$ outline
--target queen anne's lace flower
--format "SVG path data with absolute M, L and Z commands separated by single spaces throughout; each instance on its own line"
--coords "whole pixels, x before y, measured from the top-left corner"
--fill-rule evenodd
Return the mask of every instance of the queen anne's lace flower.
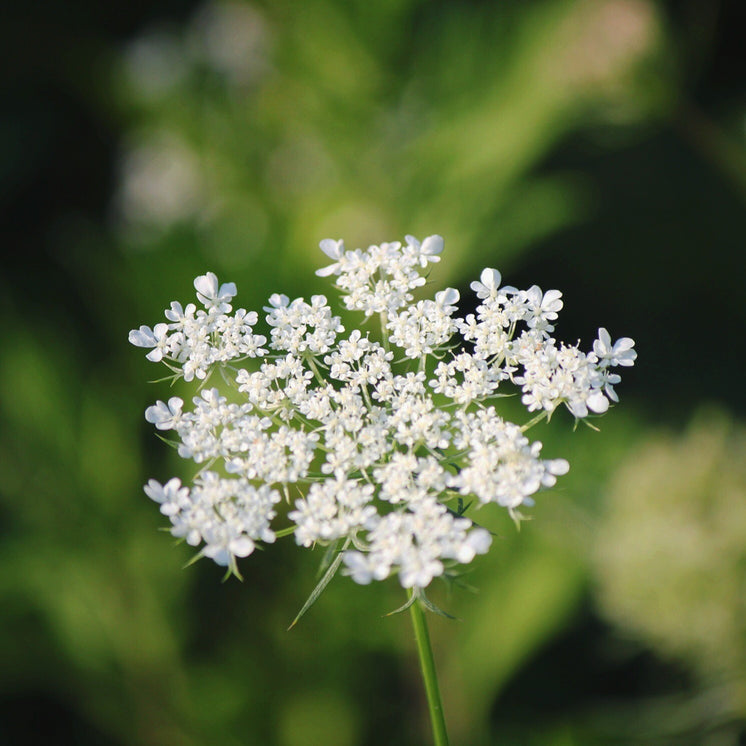
M 300 491 L 286 515 L 299 546 L 342 542 L 344 572 L 363 585 L 396 574 L 404 587 L 419 589 L 490 549 L 491 535 L 464 515 L 464 504 L 504 506 L 516 519 L 539 491 L 553 486 L 570 466 L 563 458 L 542 459 L 542 443 L 528 440 L 523 428 L 502 419 L 490 401 L 506 387 L 518 386 L 528 411 L 550 414 L 562 404 L 578 419 L 603 412 L 618 399 L 614 387 L 621 379 L 614 369 L 633 365 L 636 355 L 632 339 L 613 340 L 602 327 L 590 353 L 551 337 L 562 303 L 560 291 L 501 286 L 501 273 L 488 267 L 471 286 L 479 301 L 474 313 L 459 317 L 460 293 L 452 287 L 415 301 L 429 265 L 440 260 L 443 238 L 433 235 L 420 242 L 408 235 L 404 241 L 348 251 L 341 240 L 324 239 L 320 248 L 332 262 L 316 274 L 334 278 L 346 309 L 381 318 L 381 335 L 346 330 L 322 294 L 306 300 L 273 293 L 264 309 L 264 333 L 254 331 L 260 321 L 257 312 L 231 308 L 237 287 L 208 273 L 194 280 L 199 304 L 171 302 L 163 322 L 130 331 L 130 343 L 149 350 L 147 360 L 166 363 L 176 378 L 207 380 L 217 369 L 227 387 L 203 387 L 188 411 L 178 396 L 147 407 L 145 418 L 159 430 L 172 432 L 180 455 L 201 467 L 191 489 L 175 478 L 163 484 L 151 479 L 144 490 L 171 522 L 171 533 L 237 574 L 236 559 L 251 555 L 258 542 L 272 543 L 277 536 L 271 525 L 282 493 L 290 501 L 290 488 Z M 237 367 L 238 362 L 257 357 L 252 368 Z

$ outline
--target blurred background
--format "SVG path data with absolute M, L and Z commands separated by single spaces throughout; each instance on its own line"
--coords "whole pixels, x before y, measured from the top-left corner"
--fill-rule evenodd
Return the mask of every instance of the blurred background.
M 258 309 L 273 291 L 293 296 L 332 291 L 312 271 L 325 263 L 317 241 L 343 237 L 349 247 L 440 232 L 447 247 L 432 279 L 466 290 L 483 266 L 499 267 L 507 284 L 562 289 L 566 299 L 557 334 L 588 349 L 599 325 L 636 340 L 640 358 L 619 387 L 622 405 L 599 422 L 602 432 L 573 427 L 568 414 L 532 432 L 550 457 L 568 457 L 572 472 L 539 501 L 520 534 L 499 511 L 479 513 L 498 539 L 466 578 L 479 592 L 434 585 L 433 599 L 459 620 L 430 619 L 451 741 L 465 745 L 746 744 L 746 397 L 744 384 L 746 131 L 743 43 L 746 14 L 739 0 L 593 0 L 485 1 L 363 0 L 186 0 L 45 2 L 30 0 L 0 10 L 0 205 L 4 248 L 0 278 L 0 744 L 94 746 L 355 746 L 427 744 L 429 733 L 409 619 L 382 616 L 404 601 L 395 581 L 365 588 L 339 576 L 294 630 L 286 629 L 315 583 L 316 559 L 287 539 L 241 563 L 242 584 L 205 561 L 183 570 L 191 552 L 159 531 L 164 522 L 141 488 L 149 477 L 192 476 L 143 420 L 144 407 L 169 393 L 141 352 L 127 344 L 128 329 L 159 321 L 170 300 L 191 300 L 193 277 L 210 270 L 239 286 L 239 306 Z

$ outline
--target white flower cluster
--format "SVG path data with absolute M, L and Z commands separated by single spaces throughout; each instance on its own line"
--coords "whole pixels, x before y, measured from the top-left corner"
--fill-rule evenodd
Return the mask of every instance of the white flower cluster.
M 193 488 L 182 487 L 179 479 L 173 478 L 163 485 L 152 479 L 145 488 L 146 494 L 161 505 L 161 513 L 169 517 L 173 525 L 171 533 L 176 537 L 185 539 L 192 547 L 204 542 L 203 555 L 211 558 L 219 565 L 228 565 L 235 561 L 234 557 L 246 557 L 255 550 L 255 541 L 275 542 L 275 534 L 269 527 L 269 522 L 275 515 L 273 505 L 281 501 L 281 495 L 266 484 L 255 487 L 245 479 L 224 479 L 214 472 L 206 471 L 197 477 Z
M 232 316 L 230 301 L 236 293 L 235 283 L 219 284 L 215 273 L 209 273 L 196 279 L 194 283 L 198 298 L 205 308 L 198 310 L 192 302 L 185 307 L 174 301 L 164 315 L 171 323 L 159 323 L 152 329 L 146 325 L 129 332 L 129 341 L 137 347 L 152 348 L 146 358 L 153 362 L 165 361 L 174 371 L 178 370 L 185 380 L 205 379 L 213 365 L 247 357 L 256 357 L 266 354 L 267 350 L 262 347 L 267 341 L 266 337 L 253 334 L 253 327 L 258 319 L 257 313 L 240 309 Z
M 177 377 L 206 379 L 217 368 L 232 391 L 230 399 L 216 388 L 203 388 L 188 412 L 178 396 L 147 408 L 146 419 L 160 430 L 175 432 L 179 454 L 203 466 L 191 490 L 174 479 L 163 485 L 152 479 L 145 490 L 172 522 L 172 534 L 195 546 L 205 543 L 200 553 L 237 572 L 236 558 L 250 555 L 258 541 L 273 542 L 278 535 L 269 527 L 282 492 L 289 501 L 291 484 L 300 492 L 287 516 L 299 546 L 340 542 L 345 572 L 360 584 L 397 574 L 403 587 L 421 589 L 455 565 L 468 563 L 490 548 L 491 534 L 463 515 L 466 503 L 503 505 L 516 519 L 540 489 L 551 487 L 570 467 L 564 459 L 541 459 L 541 443 L 528 441 L 523 428 L 502 419 L 489 401 L 502 385 L 518 385 L 527 409 L 548 416 L 563 403 L 577 419 L 605 411 L 617 397 L 613 387 L 620 380 L 613 367 L 633 365 L 636 355 L 631 338 L 613 342 L 604 328 L 589 353 L 557 342 L 551 335 L 562 304 L 560 291 L 501 287 L 500 272 L 487 268 L 471 286 L 480 302 L 473 315 L 458 316 L 459 292 L 451 287 L 416 303 L 413 292 L 425 283 L 424 271 L 441 257 L 443 238 L 431 235 L 421 243 L 409 235 L 405 240 L 347 252 L 342 241 L 322 240 L 321 249 L 334 262 L 316 274 L 334 277 L 346 308 L 381 317 L 380 341 L 356 329 L 348 333 L 321 294 L 307 301 L 274 294 L 264 309 L 269 338 L 253 331 L 259 316 L 241 309 L 231 314 L 234 283 L 220 285 L 212 272 L 194 282 L 203 309 L 172 302 L 164 323 L 131 331 L 130 342 L 149 349 L 148 360 L 165 362 Z M 261 358 L 252 369 L 235 367 L 244 358 Z

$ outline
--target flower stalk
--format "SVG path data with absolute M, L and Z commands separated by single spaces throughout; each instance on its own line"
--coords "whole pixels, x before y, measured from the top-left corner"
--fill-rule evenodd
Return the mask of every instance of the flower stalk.
M 409 606 L 410 615 L 412 622 L 417 646 L 418 656 L 424 684 L 433 734 L 433 740 L 434 746 L 448 746 L 448 737 L 431 644 L 425 614 L 419 600 L 415 599 Z M 409 593 L 410 601 L 414 593 L 411 589 Z

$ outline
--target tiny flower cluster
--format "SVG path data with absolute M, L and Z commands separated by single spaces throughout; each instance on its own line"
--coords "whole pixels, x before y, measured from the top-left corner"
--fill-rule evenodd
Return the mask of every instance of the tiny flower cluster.
M 130 332 L 129 340 L 133 345 L 151 349 L 146 358 L 153 362 L 165 361 L 175 372 L 178 368 L 185 381 L 190 381 L 196 378 L 204 380 L 214 365 L 246 357 L 255 357 L 267 354 L 267 350 L 262 347 L 267 341 L 266 337 L 253 334 L 253 327 L 258 321 L 258 314 L 241 309 L 231 316 L 232 307 L 229 302 L 236 293 L 235 283 L 219 284 L 215 273 L 209 273 L 196 279 L 194 283 L 198 298 L 205 308 L 198 310 L 192 302 L 185 307 L 174 301 L 164 315 L 171 323 L 159 323 L 153 328 L 143 326 Z
M 270 526 L 282 497 L 293 503 L 286 515 L 298 546 L 339 543 L 344 572 L 361 585 L 397 574 L 402 587 L 418 589 L 489 550 L 492 536 L 465 516 L 465 504 L 504 506 L 517 520 L 539 490 L 552 487 L 569 466 L 565 459 L 542 459 L 540 441 L 530 442 L 522 427 L 502 419 L 491 402 L 507 386 L 518 386 L 527 409 L 547 418 L 562 404 L 578 419 L 602 413 L 618 398 L 613 387 L 621 380 L 613 368 L 633 365 L 636 355 L 632 339 L 613 341 L 603 328 L 589 353 L 557 342 L 551 335 L 562 304 L 560 291 L 501 286 L 501 273 L 488 267 L 471 286 L 479 302 L 473 314 L 459 316 L 459 291 L 450 287 L 427 299 L 414 301 L 430 264 L 440 260 L 443 239 L 433 235 L 420 242 L 408 235 L 405 240 L 348 252 L 341 241 L 325 240 L 319 245 L 332 262 L 316 274 L 334 278 L 346 309 L 381 318 L 381 335 L 377 340 L 357 329 L 348 332 L 323 295 L 294 299 L 274 293 L 264 309 L 268 335 L 256 333 L 258 313 L 232 309 L 235 284 L 220 284 L 212 272 L 194 280 L 200 307 L 173 302 L 165 313 L 167 322 L 130 331 L 130 343 L 148 349 L 147 359 L 167 364 L 176 377 L 201 380 L 202 389 L 189 412 L 177 396 L 150 406 L 144 415 L 158 430 L 174 432 L 179 455 L 202 466 L 190 489 L 174 478 L 163 485 L 152 479 L 144 490 L 172 522 L 172 534 L 202 548 L 200 553 L 237 573 L 236 559 L 250 555 L 258 542 L 273 543 L 279 534 Z M 204 384 L 216 369 L 233 392 L 230 397 Z M 259 359 L 250 369 L 236 365 L 249 357 Z

